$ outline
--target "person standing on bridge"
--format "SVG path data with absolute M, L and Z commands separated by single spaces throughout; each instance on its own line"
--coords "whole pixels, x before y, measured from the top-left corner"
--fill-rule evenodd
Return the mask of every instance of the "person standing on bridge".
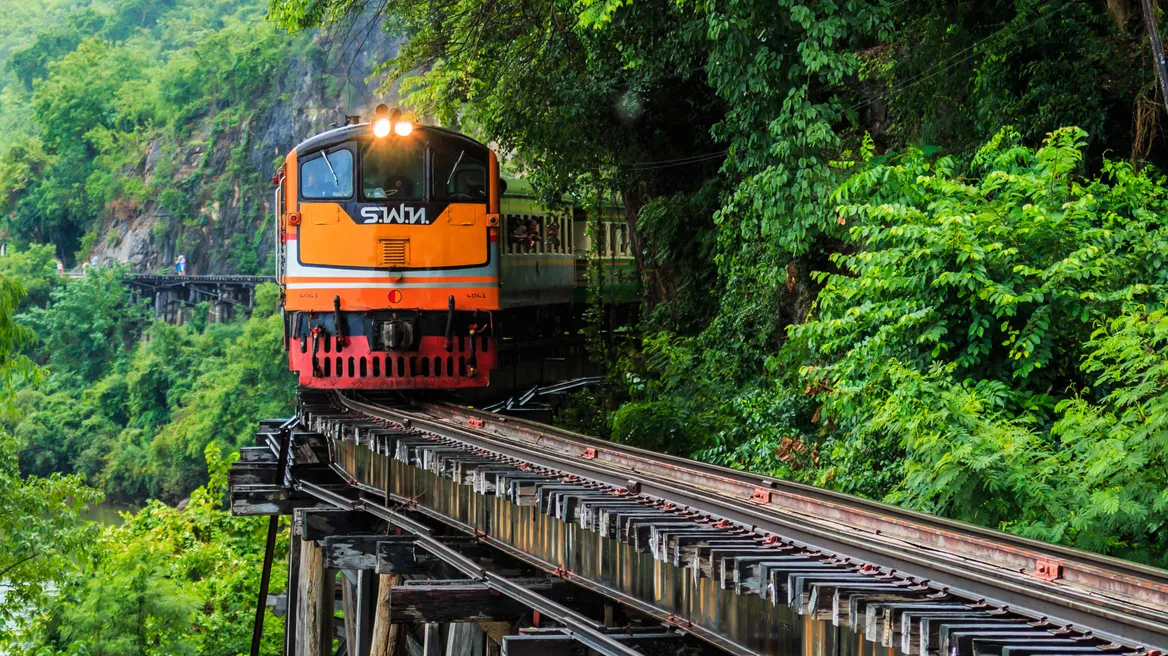
M 177 275 L 184 276 L 185 274 L 186 265 L 185 256 L 180 254 L 176 260 L 175 264 L 175 268 Z

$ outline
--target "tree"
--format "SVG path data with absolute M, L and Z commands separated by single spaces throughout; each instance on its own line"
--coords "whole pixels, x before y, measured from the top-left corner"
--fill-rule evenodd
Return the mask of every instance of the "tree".
M 1102 178 L 1080 178 L 1086 134 L 1075 127 L 1050 133 L 1040 149 L 1025 148 L 1017 131 L 1004 129 L 977 152 L 967 173 L 950 158 L 931 160 L 918 151 L 882 160 L 857 173 L 834 195 L 856 250 L 832 257 L 837 271 L 819 274 L 825 284 L 809 322 L 792 328 L 790 349 L 808 354 L 802 373 L 807 392 L 817 401 L 816 422 L 822 457 L 819 481 L 931 512 L 1145 561 L 1164 563 L 1160 529 L 1168 515 L 1161 464 L 1168 456 L 1155 411 L 1163 401 L 1164 299 L 1168 297 L 1168 187 L 1156 172 L 1106 161 Z
M 245 324 L 242 331 L 219 356 L 202 360 L 199 377 L 172 411 L 173 421 L 162 427 L 151 446 L 151 455 L 164 496 L 179 499 L 204 469 L 203 455 L 209 444 L 233 451 L 249 442 L 257 417 L 284 416 L 291 408 L 294 397 L 295 378 L 287 372 L 282 318 L 277 309 L 279 290 L 274 284 L 257 286 L 253 315 Z
M 48 303 L 51 292 L 62 283 L 62 278 L 58 271 L 54 248 L 47 244 L 35 244 L 22 251 L 10 252 L 0 260 L 0 276 L 11 280 L 22 288 L 25 293 L 17 311 L 23 311 L 33 307 L 42 307 Z
M 94 656 L 197 654 L 201 656 L 236 656 L 251 636 L 254 594 L 259 582 L 267 524 L 252 517 L 234 517 L 223 506 L 229 467 L 238 455 L 223 457 L 217 446 L 209 445 L 206 451 L 208 484 L 193 491 L 188 504 L 182 511 L 153 500 L 119 527 L 108 527 L 90 543 L 86 557 L 79 559 L 79 567 L 63 578 L 58 594 L 40 599 L 39 611 L 19 637 L 30 653 L 82 653 Z M 280 654 L 283 628 L 281 618 L 267 618 L 261 653 Z M 288 545 L 286 536 L 279 541 L 273 581 L 281 581 Z
M 13 438 L 7 432 L 0 432 L 0 576 L 10 588 L 0 608 L 0 640 L 22 608 L 40 599 L 49 583 L 57 581 L 73 564 L 73 558 L 86 547 L 93 534 L 92 528 L 78 522 L 78 514 L 87 504 L 100 500 L 100 494 L 85 486 L 79 477 L 56 474 L 43 478 L 36 477 L 22 478 L 17 464 L 17 449 Z M 3 405 L 10 408 L 13 382 L 26 380 L 35 373 L 32 363 L 20 351 L 32 338 L 31 332 L 12 317 L 24 291 L 8 277 L 0 277 L 0 387 Z
M 91 268 L 85 275 L 55 290 L 51 296 L 52 301 L 47 308 L 34 308 L 23 317 L 41 337 L 48 367 L 77 374 L 84 382 L 94 382 L 110 371 L 112 364 L 134 345 L 147 319 L 146 310 L 141 300 L 134 297 L 132 290 L 125 282 L 125 269 L 120 267 Z

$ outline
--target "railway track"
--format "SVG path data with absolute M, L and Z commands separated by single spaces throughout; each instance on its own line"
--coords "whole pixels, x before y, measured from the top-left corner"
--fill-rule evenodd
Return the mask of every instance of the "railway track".
M 368 396 L 337 394 L 304 399 L 299 411 L 300 428 L 319 435 L 328 448 L 328 467 L 343 483 L 327 485 L 289 476 L 285 483 L 311 498 L 346 510 L 367 512 L 423 537 L 435 549 L 443 548 L 429 536 L 435 527 L 466 534 L 512 558 L 616 602 L 727 654 L 785 653 L 782 633 L 832 631 L 835 653 L 932 655 L 1059 656 L 1100 653 L 1157 655 L 1168 646 L 1168 572 L 972 526 L 816 488 L 649 452 L 516 419 L 440 403 L 406 403 Z M 447 557 L 461 573 L 558 620 L 577 640 L 602 653 L 623 653 L 601 626 L 469 561 Z

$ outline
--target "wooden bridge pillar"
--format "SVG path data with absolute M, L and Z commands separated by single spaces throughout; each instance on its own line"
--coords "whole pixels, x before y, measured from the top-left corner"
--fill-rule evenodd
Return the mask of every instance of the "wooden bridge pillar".
M 297 622 L 300 602 L 299 588 L 300 572 L 299 567 L 302 548 L 302 540 L 294 529 L 290 534 L 288 576 L 285 590 L 288 601 L 285 624 L 284 647 L 282 654 L 289 656 L 294 656 L 296 652 Z
M 402 579 L 401 575 L 395 574 L 381 574 L 377 591 L 373 601 L 375 616 L 373 624 L 369 656 L 394 656 L 400 639 L 401 625 L 390 623 L 388 600 L 392 587 L 401 583 Z
M 356 574 L 355 597 L 355 620 L 353 632 L 353 642 L 349 650 L 350 656 L 370 656 L 377 613 L 379 578 L 375 571 L 365 570 L 358 570 Z
M 311 540 L 302 540 L 299 567 L 299 586 L 297 602 L 296 643 L 295 656 L 331 656 L 335 574 L 325 566 L 322 550 L 316 542 Z
M 446 653 L 447 656 L 470 655 L 477 656 L 485 653 L 485 634 L 480 624 L 469 622 L 458 622 L 449 625 Z
M 155 318 L 171 323 L 180 324 L 194 317 L 194 309 L 200 301 L 207 301 L 209 305 L 206 318 L 213 323 L 227 322 L 240 312 L 249 312 L 254 306 L 254 287 L 270 279 L 264 276 L 192 276 L 132 274 L 126 280 L 133 290 L 135 298 L 149 297 L 153 302 Z
M 424 633 L 423 656 L 445 656 L 440 633 L 441 625 L 438 623 L 425 623 L 423 629 Z

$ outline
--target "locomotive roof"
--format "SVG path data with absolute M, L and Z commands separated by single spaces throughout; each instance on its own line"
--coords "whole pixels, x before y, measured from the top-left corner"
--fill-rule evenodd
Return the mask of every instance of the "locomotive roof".
M 296 153 L 301 154 L 322 149 L 347 141 L 364 138 L 372 138 L 370 123 L 367 122 L 343 126 L 326 131 L 308 138 L 300 143 L 293 149 Z M 419 132 L 439 135 L 447 140 L 464 142 L 468 145 L 472 145 L 482 148 L 487 147 L 475 140 L 460 133 L 443 128 L 419 124 L 415 124 L 414 129 Z

